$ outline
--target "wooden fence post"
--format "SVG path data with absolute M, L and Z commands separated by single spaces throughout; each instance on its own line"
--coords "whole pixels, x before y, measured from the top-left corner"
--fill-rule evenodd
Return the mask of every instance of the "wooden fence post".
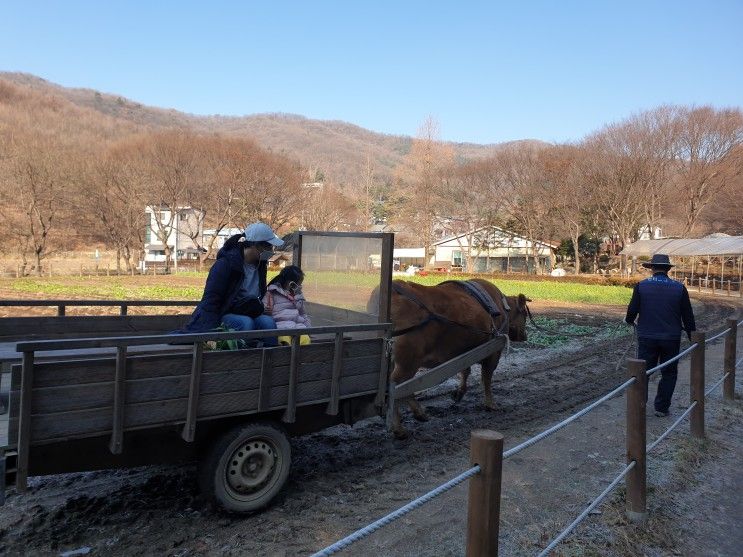
M 638 359 L 628 359 L 628 376 L 637 379 L 627 390 L 626 433 L 627 464 L 634 461 L 635 465 L 626 477 L 626 512 L 629 519 L 634 522 L 644 522 L 647 518 L 646 493 L 646 413 L 647 391 L 646 361 Z
M 723 384 L 723 396 L 725 400 L 733 401 L 735 397 L 735 368 L 737 352 L 737 323 L 736 319 L 727 319 L 727 325 L 730 329 L 725 338 L 724 361 L 724 372 L 728 374 Z
M 471 432 L 470 462 L 480 466 L 480 472 L 469 479 L 467 534 L 467 544 L 466 553 L 467 557 L 486 557 L 498 555 L 499 519 L 502 472 L 503 434 L 490 430 L 475 430 Z
M 692 343 L 696 343 L 697 347 L 691 352 L 690 371 L 690 403 L 696 401 L 697 404 L 690 414 L 690 427 L 692 436 L 699 438 L 704 438 L 705 434 L 704 411 L 705 393 L 705 332 L 695 331 L 691 333 L 691 339 Z

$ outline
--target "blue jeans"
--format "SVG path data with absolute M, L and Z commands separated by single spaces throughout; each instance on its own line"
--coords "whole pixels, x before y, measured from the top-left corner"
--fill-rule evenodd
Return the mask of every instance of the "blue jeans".
M 254 318 L 243 315 L 233 314 L 225 314 L 222 318 L 223 323 L 227 328 L 239 331 L 276 329 L 276 323 L 272 317 L 264 314 Z M 262 339 L 265 346 L 278 346 L 278 341 L 276 337 L 266 337 Z

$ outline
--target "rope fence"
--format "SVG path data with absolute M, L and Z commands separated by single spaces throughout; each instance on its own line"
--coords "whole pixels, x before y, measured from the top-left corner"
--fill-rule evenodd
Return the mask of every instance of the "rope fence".
M 506 459 L 516 454 L 542 440 L 558 431 L 566 426 L 615 396 L 633 384 L 636 380 L 632 378 L 583 409 L 564 420 L 535 436 L 503 453 L 503 458 Z
M 429 492 L 376 521 L 360 529 L 339 541 L 312 555 L 312 557 L 327 557 L 336 553 L 398 519 L 410 512 L 418 508 L 429 501 L 451 489 L 480 472 L 480 466 L 476 465 L 468 470 Z
M 538 554 L 538 557 L 543 557 L 547 555 L 564 539 L 586 518 L 595 507 L 603 501 L 603 500 L 636 465 L 636 461 L 631 461 L 624 469 L 607 487 L 580 515 L 547 546 L 543 551 Z
M 651 444 L 647 445 L 646 451 L 649 452 L 651 451 L 664 439 L 686 418 L 697 405 L 697 402 L 695 401 L 687 408 L 677 420 Z
M 681 359 L 686 355 L 692 352 L 698 345 L 698 343 L 694 343 L 687 348 L 676 356 L 650 369 L 645 372 L 648 377 L 656 372 Z
M 497 503 L 493 507 L 499 513 L 501 462 L 550 436 L 629 388 L 634 387 L 628 394 L 627 420 L 628 426 L 628 461 L 637 450 L 637 439 L 642 439 L 641 458 L 631 460 L 617 477 L 537 556 L 544 557 L 554 550 L 608 495 L 631 471 L 633 475 L 628 478 L 628 510 L 640 515 L 645 515 L 645 455 L 654 449 L 688 417 L 692 415 L 692 435 L 704 437 L 704 399 L 722 384 L 726 384 L 725 398 L 734 398 L 734 385 L 728 390 L 730 379 L 734 384 L 735 370 L 743 361 L 743 356 L 735 362 L 735 344 L 737 329 L 743 322 L 730 319 L 724 330 L 705 341 L 703 333 L 693 333 L 697 340 L 676 356 L 646 371 L 644 360 L 628 360 L 630 370 L 635 370 L 635 375 L 586 407 L 538 434 L 506 451 L 502 451 L 502 435 L 494 434 L 500 437 L 498 466 L 488 467 L 489 472 L 497 471 Z M 646 397 L 647 377 L 698 349 L 692 357 L 690 382 L 692 402 L 670 427 L 651 443 L 645 445 L 645 401 L 637 402 L 640 392 Z M 458 476 L 369 525 L 316 553 L 312 557 L 330 556 L 387 525 L 468 479 L 487 473 L 477 464 Z M 727 334 L 732 330 L 734 334 L 726 337 L 725 352 L 725 374 L 704 392 L 704 375 L 705 345 Z M 497 554 L 497 536 L 498 520 L 496 516 L 494 526 L 487 524 L 495 529 L 495 540 L 483 541 L 488 536 L 480 532 L 477 549 L 469 551 L 473 528 L 468 528 L 468 555 Z M 630 424 L 641 427 L 641 435 L 630 435 Z M 468 523 L 472 513 L 472 487 L 471 483 Z M 641 502 L 642 512 L 636 511 L 637 501 Z M 634 421 L 630 421 L 630 410 L 635 413 Z M 645 385 L 637 384 L 645 377 Z M 639 487 L 642 491 L 641 495 L 637 493 Z

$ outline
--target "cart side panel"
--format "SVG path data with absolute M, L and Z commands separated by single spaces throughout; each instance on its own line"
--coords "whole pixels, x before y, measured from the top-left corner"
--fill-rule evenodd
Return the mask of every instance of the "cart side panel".
M 0 339 L 7 340 L 18 339 L 29 340 L 35 338 L 52 338 L 94 336 L 112 336 L 124 334 L 151 334 L 163 333 L 183 327 L 190 318 L 190 314 L 173 315 L 81 316 L 65 316 L 57 317 L 53 316 L 33 317 L 6 317 L 1 320 L 3 333 L 0 333 Z
M 44 377 L 41 387 L 35 380 L 32 402 L 31 436 L 32 444 L 50 442 L 58 439 L 104 435 L 111 432 L 113 416 L 113 359 L 39 364 L 37 377 Z M 125 431 L 185 422 L 188 402 L 190 355 L 182 355 L 135 357 L 128 358 L 124 420 Z M 215 418 L 228 415 L 256 413 L 258 409 L 262 349 L 205 353 L 198 407 L 198 419 Z M 340 391 L 342 399 L 376 390 L 383 339 L 366 339 L 345 342 Z M 297 405 L 303 405 L 330 400 L 333 355 L 331 344 L 319 343 L 301 347 Z M 281 409 L 287 405 L 290 348 L 286 347 L 269 348 L 272 354 L 271 382 L 267 392 L 267 410 Z M 12 390 L 10 400 L 9 443 L 14 444 L 17 438 L 18 420 L 18 392 Z M 77 383 L 60 384 L 53 370 L 63 368 L 68 379 L 76 379 Z M 13 376 L 21 372 L 14 365 Z

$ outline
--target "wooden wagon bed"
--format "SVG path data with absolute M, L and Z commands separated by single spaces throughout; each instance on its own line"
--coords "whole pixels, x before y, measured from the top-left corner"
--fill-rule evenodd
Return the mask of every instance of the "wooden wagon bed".
M 178 426 L 183 441 L 194 441 L 197 422 L 278 411 L 284 423 L 295 423 L 298 407 L 323 404 L 328 415 L 338 415 L 340 400 L 371 395 L 382 403 L 385 393 L 388 366 L 384 337 L 352 339 L 352 333 L 377 333 L 390 328 L 390 324 L 368 324 L 336 327 L 320 327 L 296 331 L 295 340 L 301 332 L 334 340 L 302 346 L 296 341 L 290 346 L 229 351 L 204 351 L 204 341 L 211 338 L 260 338 L 277 334 L 269 331 L 172 336 L 133 337 L 27 342 L 17 344 L 17 350 L 23 353 L 23 363 L 12 365 L 8 419 L 8 440 L 6 451 L 18 450 L 16 486 L 24 490 L 27 475 L 37 473 L 27 457 L 32 447 L 86 438 L 107 438 L 110 453 L 121 454 L 126 447 L 125 432 Z M 113 349 L 115 354 L 81 359 L 74 356 L 61 356 L 50 361 L 37 361 L 34 353 L 61 350 L 71 351 Z M 181 353 L 145 354 L 130 353 L 129 348 L 162 345 L 165 339 L 193 342 L 189 345 L 173 347 Z

